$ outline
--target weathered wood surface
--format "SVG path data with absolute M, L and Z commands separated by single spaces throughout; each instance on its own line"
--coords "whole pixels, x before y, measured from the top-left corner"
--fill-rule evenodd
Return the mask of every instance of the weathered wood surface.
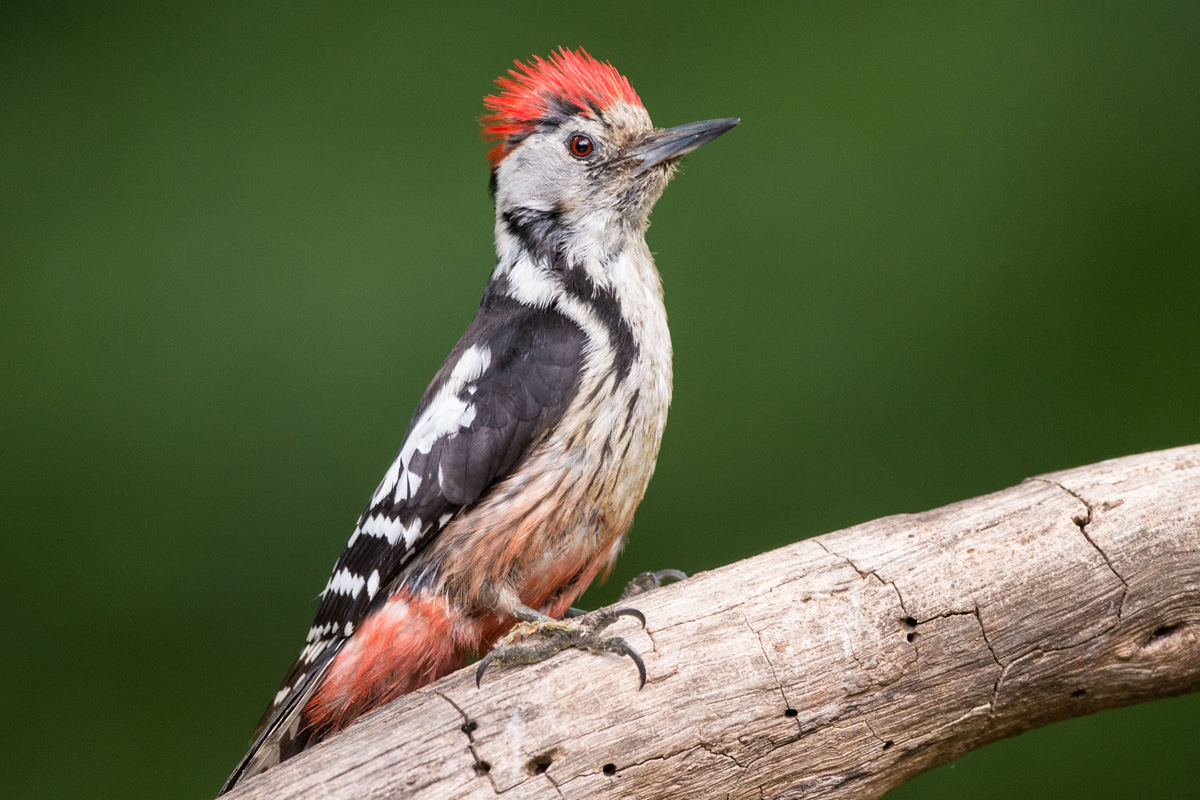
M 985 743 L 1051 722 L 1104 709 L 1200 690 L 1200 445 L 1125 458 L 1036 478 L 1004 491 L 919 514 L 889 517 L 792 545 L 636 598 L 650 623 L 644 633 L 630 619 L 613 626 L 644 654 L 650 680 L 641 692 L 629 660 L 570 651 L 533 667 L 494 668 L 476 690 L 470 670 L 461 671 L 380 710 L 328 742 L 243 785 L 231 798 L 589 798 L 868 798 Z

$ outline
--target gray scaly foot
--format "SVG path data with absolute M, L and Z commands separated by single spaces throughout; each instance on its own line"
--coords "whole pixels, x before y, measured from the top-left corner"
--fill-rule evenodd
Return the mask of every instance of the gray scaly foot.
M 562 621 L 550 619 L 521 622 L 514 626 L 479 663 L 476 670 L 476 682 L 478 688 L 485 671 L 492 664 L 509 665 L 538 663 L 570 647 L 596 653 L 614 653 L 630 657 L 638 668 L 641 689 L 647 680 L 645 666 L 640 656 L 622 637 L 602 637 L 604 630 L 621 617 L 628 616 L 636 619 L 645 627 L 646 620 L 643 613 L 633 608 L 605 608 L 586 615 Z

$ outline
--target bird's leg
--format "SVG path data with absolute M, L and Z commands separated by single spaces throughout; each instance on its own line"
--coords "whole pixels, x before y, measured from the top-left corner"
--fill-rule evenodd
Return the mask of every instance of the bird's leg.
M 644 628 L 646 620 L 641 612 L 633 608 L 606 608 L 568 620 L 555 620 L 523 606 L 515 616 L 522 620 L 509 631 L 481 660 L 476 670 L 476 682 L 478 687 L 486 669 L 493 664 L 509 665 L 538 663 L 565 649 L 574 648 L 596 653 L 608 652 L 629 656 L 637 666 L 641 687 L 646 683 L 646 670 L 640 655 L 622 637 L 605 637 L 602 632 L 622 616 L 637 618 Z

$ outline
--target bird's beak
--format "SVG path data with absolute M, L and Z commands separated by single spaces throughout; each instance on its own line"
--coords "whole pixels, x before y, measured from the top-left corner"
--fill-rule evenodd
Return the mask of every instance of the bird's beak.
M 731 129 L 740 123 L 740 118 L 726 118 L 691 123 L 666 129 L 652 135 L 649 139 L 627 154 L 626 159 L 635 163 L 640 162 L 635 170 L 634 175 L 642 174 L 656 165 L 679 158 Z

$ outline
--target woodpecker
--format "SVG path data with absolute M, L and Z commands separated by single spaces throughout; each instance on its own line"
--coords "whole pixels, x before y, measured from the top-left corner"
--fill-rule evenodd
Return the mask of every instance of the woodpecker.
M 585 51 L 562 48 L 548 57 L 517 63 L 484 101 L 483 134 L 495 144 L 489 152 L 497 259 L 475 317 L 426 390 L 407 428 L 398 454 L 369 501 L 330 576 L 304 647 L 260 723 L 253 744 L 221 792 L 341 730 L 365 712 L 461 667 L 476 653 L 488 653 L 482 663 L 531 663 L 567 646 L 630 654 L 645 679 L 641 661 L 623 640 L 600 634 L 620 614 L 642 616 L 630 608 L 559 622 L 595 577 L 609 574 L 655 467 L 672 391 L 672 351 L 660 277 L 644 238 L 650 213 L 683 156 L 739 124 L 736 118 L 656 129 L 627 78 Z

